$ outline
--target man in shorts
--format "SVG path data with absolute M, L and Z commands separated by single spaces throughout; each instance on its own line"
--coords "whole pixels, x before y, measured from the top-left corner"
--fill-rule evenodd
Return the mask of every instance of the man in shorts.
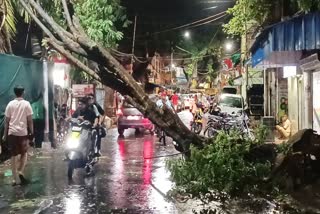
M 34 131 L 33 128 L 32 113 L 32 108 L 29 102 L 23 99 L 24 89 L 22 86 L 17 86 L 13 89 L 16 96 L 14 100 L 10 101 L 6 108 L 5 113 L 6 120 L 5 123 L 5 130 L 3 140 L 7 140 L 8 142 L 11 154 L 11 164 L 12 172 L 13 176 L 12 185 L 17 185 L 17 178 L 19 177 L 21 185 L 24 185 L 28 183 L 28 181 L 24 176 L 24 170 L 26 165 L 27 159 L 27 152 L 29 141 L 29 139 L 33 138 Z M 20 154 L 20 159 L 17 158 Z

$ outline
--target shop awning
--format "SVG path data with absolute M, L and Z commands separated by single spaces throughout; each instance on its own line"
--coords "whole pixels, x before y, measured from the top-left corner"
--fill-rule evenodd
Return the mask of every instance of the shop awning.
M 302 51 L 305 50 L 313 50 L 320 49 L 320 12 L 313 13 L 296 17 L 289 20 L 278 23 L 267 28 L 257 37 L 251 48 L 252 58 L 252 66 L 263 65 L 271 65 L 275 66 L 280 65 L 295 65 L 301 59 Z

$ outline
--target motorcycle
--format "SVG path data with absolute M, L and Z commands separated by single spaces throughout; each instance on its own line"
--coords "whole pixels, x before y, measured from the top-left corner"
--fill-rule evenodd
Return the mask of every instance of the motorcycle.
M 84 121 L 82 122 L 77 119 L 71 119 L 71 132 L 69 137 L 66 142 L 66 154 L 68 162 L 68 178 L 72 180 L 73 173 L 75 169 L 80 168 L 85 168 L 87 175 L 91 175 L 93 173 L 92 169 L 95 163 L 98 161 L 94 154 L 95 154 L 96 146 L 92 146 L 92 142 L 96 142 L 97 136 L 97 132 L 92 130 L 92 124 L 88 121 Z
M 68 133 L 68 128 L 69 130 L 68 124 L 63 117 L 59 116 L 58 120 L 57 121 L 57 132 L 56 136 L 57 142 L 61 143 L 64 142 L 65 138 Z
M 194 119 L 191 123 L 191 131 L 197 134 L 201 134 L 200 133 L 202 130 L 203 125 L 202 114 L 203 114 L 201 108 L 198 108 L 195 113 L 194 118 Z
M 210 116 L 209 115 L 209 120 L 207 124 L 207 126 L 204 132 L 204 134 L 211 138 L 216 136 L 220 130 L 222 130 L 228 133 L 231 130 L 238 130 L 243 137 L 248 138 L 255 141 L 255 137 L 252 130 L 249 127 L 249 119 L 247 115 L 246 115 L 244 111 L 239 111 L 237 114 L 233 113 L 231 115 L 219 114 L 219 116 L 214 115 Z

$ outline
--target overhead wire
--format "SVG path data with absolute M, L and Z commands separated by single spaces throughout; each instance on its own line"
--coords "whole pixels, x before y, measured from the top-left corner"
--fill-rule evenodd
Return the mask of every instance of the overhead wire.
M 184 28 L 191 28 L 199 26 L 213 22 L 227 15 L 226 12 L 227 11 L 224 11 L 217 14 L 210 16 L 206 18 L 195 21 L 190 23 L 175 27 L 164 30 L 163 30 L 156 32 L 152 33 L 152 35 L 168 32 Z M 204 21 L 206 22 L 203 22 Z
M 210 20 L 206 22 L 201 23 L 196 25 L 191 26 L 188 28 L 193 28 L 208 24 L 212 22 L 216 21 L 228 15 L 226 13 L 212 20 Z
M 190 57 L 178 58 L 173 59 L 175 60 L 183 60 L 196 59 L 205 57 L 209 57 L 213 55 L 214 54 L 206 54 L 208 55 L 198 56 Z M 115 51 L 119 53 L 113 53 L 118 57 L 131 57 L 132 55 L 133 54 L 124 53 L 117 51 Z M 134 58 L 141 63 L 145 63 L 149 61 L 148 60 L 144 61 L 139 60 L 142 59 L 147 59 L 144 57 L 139 57 L 134 55 Z

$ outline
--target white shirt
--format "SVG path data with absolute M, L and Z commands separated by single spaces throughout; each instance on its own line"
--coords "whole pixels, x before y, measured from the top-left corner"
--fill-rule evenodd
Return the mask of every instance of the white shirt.
M 28 129 L 27 121 L 27 117 L 32 115 L 33 113 L 30 103 L 22 98 L 17 98 L 14 100 L 10 101 L 6 108 L 5 112 L 5 116 L 9 118 L 9 126 L 8 135 L 21 136 L 27 136 L 28 132 L 27 127 Z

